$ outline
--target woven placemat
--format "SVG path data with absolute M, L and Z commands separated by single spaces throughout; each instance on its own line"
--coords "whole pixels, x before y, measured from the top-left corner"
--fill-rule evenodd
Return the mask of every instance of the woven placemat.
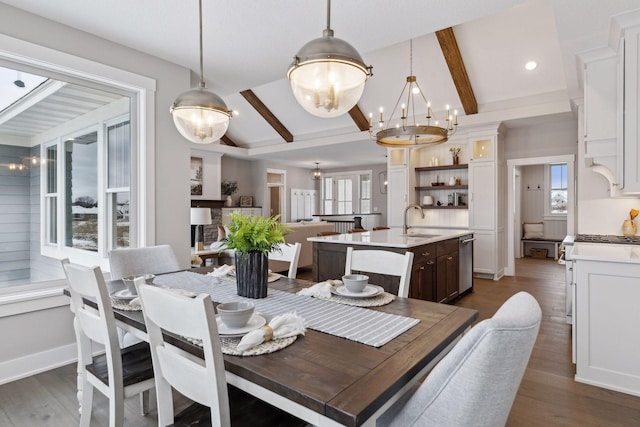
M 238 356 L 254 356 L 272 353 L 287 347 L 295 342 L 298 336 L 294 336 L 290 337 L 268 341 L 242 352 L 237 351 L 237 347 L 242 337 L 221 337 L 221 349 L 223 354 Z M 196 345 L 202 347 L 202 340 L 184 337 L 189 341 Z
M 127 311 L 142 311 L 142 309 L 141 305 L 137 304 L 133 304 L 133 305 L 128 302 L 120 300 L 112 299 L 111 300 L 111 304 L 114 309 L 122 310 Z
M 395 300 L 395 295 L 385 292 L 383 293 L 374 297 L 370 298 L 357 299 L 340 296 L 336 295 L 332 295 L 329 301 L 330 301 L 342 304 L 360 307 L 371 307 L 387 305 Z

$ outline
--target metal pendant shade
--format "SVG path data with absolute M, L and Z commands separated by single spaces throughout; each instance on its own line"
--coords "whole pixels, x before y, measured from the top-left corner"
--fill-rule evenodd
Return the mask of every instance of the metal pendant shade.
M 366 81 L 371 75 L 372 66 L 367 66 L 355 48 L 345 41 L 334 37 L 334 33 L 330 26 L 330 0 L 327 0 L 327 27 L 323 32 L 323 36 L 306 43 L 295 56 L 287 74 L 294 96 L 299 104 L 309 113 L 316 116 L 326 118 L 336 117 L 346 113 L 357 104 L 363 92 Z
M 177 130 L 189 141 L 200 144 L 208 144 L 219 140 L 227 132 L 231 113 L 222 98 L 216 94 L 206 90 L 203 73 L 202 25 L 202 0 L 199 0 L 199 16 L 200 56 L 200 82 L 199 87 L 188 90 L 180 94 L 176 99 L 170 109 Z

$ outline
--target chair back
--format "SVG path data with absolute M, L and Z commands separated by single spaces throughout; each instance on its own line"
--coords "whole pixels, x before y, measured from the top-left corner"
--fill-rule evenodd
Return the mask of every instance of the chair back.
M 317 236 L 326 236 L 337 235 L 341 234 L 341 233 L 333 231 L 326 231 L 324 232 L 319 232 L 318 231 Z
M 359 228 L 348 229 L 348 233 L 360 233 L 369 231 L 367 229 Z
M 111 272 L 111 279 L 114 280 L 127 276 L 139 274 L 157 274 L 173 272 L 181 269 L 177 258 L 169 245 L 160 245 L 150 247 L 117 249 L 109 252 L 109 257 Z
M 492 318 L 480 322 L 467 333 L 433 370 L 404 406 L 395 415 L 390 425 L 397 426 L 431 425 L 446 426 L 502 426 L 506 423 L 538 333 L 541 319 L 541 309 L 536 300 L 527 292 L 520 292 L 507 300 Z
M 139 289 L 152 355 L 158 402 L 158 419 L 161 426 L 173 424 L 174 411 L 171 386 L 189 399 L 211 408 L 212 425 L 230 426 L 230 416 L 224 363 L 213 304 L 208 294 L 202 294 L 192 299 L 158 287 L 141 284 Z M 204 356 L 204 361 L 189 357 L 185 353 L 166 343 L 162 330 L 202 341 Z
M 91 363 L 93 358 L 92 341 L 104 345 L 110 382 L 112 379 L 115 390 L 122 390 L 122 363 L 115 319 L 108 291 L 101 271 L 99 267 L 90 268 L 70 263 L 68 259 L 62 259 L 62 264 L 69 286 L 69 290 L 71 297 L 71 310 L 75 314 L 74 325 L 79 352 L 79 360 L 85 365 Z M 89 298 L 95 300 L 98 308 L 96 309 L 86 304 L 84 298 Z
M 388 230 L 391 228 L 389 227 L 383 226 L 379 226 L 377 227 L 373 227 L 372 231 L 384 230 Z
M 408 251 L 404 254 L 382 250 L 355 250 L 351 247 L 347 247 L 345 270 L 345 275 L 351 274 L 352 270 L 400 277 L 398 292 L 398 296 L 403 297 L 408 297 L 411 274 L 411 270 L 414 254 Z
M 269 252 L 268 257 L 271 260 L 289 262 L 288 278 L 296 278 L 299 259 L 302 246 L 301 243 L 294 243 L 292 244 L 282 244 L 278 245 L 278 249 Z

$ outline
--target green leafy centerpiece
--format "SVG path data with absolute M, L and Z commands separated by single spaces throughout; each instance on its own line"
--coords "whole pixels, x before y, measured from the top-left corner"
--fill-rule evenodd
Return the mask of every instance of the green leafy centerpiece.
M 284 236 L 290 230 L 278 221 L 279 216 L 269 217 L 246 215 L 234 211 L 229 216 L 231 222 L 228 226 L 229 231 L 225 240 L 228 249 L 236 249 L 235 258 L 238 295 L 253 298 L 263 298 L 267 297 L 268 271 L 268 253 L 274 250 L 278 250 L 278 245 L 285 242 Z

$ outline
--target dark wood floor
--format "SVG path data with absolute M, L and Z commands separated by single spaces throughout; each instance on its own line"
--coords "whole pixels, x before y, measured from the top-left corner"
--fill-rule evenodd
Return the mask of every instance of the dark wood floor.
M 481 319 L 491 317 L 504 301 L 519 291 L 527 291 L 535 297 L 541 306 L 543 315 L 539 334 L 527 369 L 513 406 L 507 426 L 640 426 L 640 398 L 580 383 L 574 381 L 575 368 L 571 361 L 571 329 L 565 319 L 565 284 L 564 267 L 550 260 L 525 258 L 516 262 L 516 276 L 503 278 L 499 281 L 475 279 L 474 284 L 475 292 L 460 299 L 455 305 L 477 309 Z
M 578 383 L 573 380 L 574 366 L 571 362 L 570 325 L 566 324 L 564 314 L 564 267 L 547 260 L 527 258 L 516 262 L 516 276 L 504 278 L 498 281 L 475 279 L 475 292 L 457 301 L 457 305 L 478 309 L 481 319 L 491 317 L 504 301 L 522 289 L 531 293 L 542 306 L 543 316 L 540 332 L 508 422 L 509 426 L 640 426 L 640 398 Z M 0 427 L 55 426 L 65 427 L 78 425 L 75 364 L 66 366 L 24 379 L 0 386 Z M 125 426 L 157 426 L 155 409 L 146 417 L 139 416 L 138 399 L 132 398 L 125 403 Z M 94 398 L 92 426 L 108 426 L 107 400 L 96 392 Z M 310 271 L 300 271 L 298 278 L 310 278 Z M 185 403 L 183 399 L 177 404 L 179 410 Z

